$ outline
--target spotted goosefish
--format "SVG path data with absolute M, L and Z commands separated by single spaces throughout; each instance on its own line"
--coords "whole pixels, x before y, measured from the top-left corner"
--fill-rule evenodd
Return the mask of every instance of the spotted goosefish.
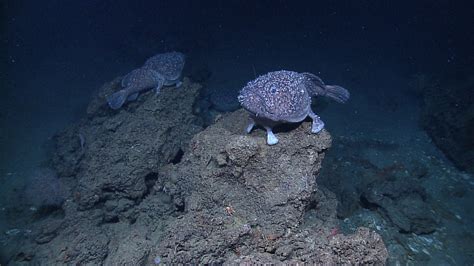
M 184 54 L 177 52 L 172 52 L 168 53 L 158 54 L 148 59 L 141 68 L 133 70 L 122 79 L 122 89 L 107 97 L 107 102 L 111 109 L 120 109 L 126 101 L 131 101 L 136 100 L 140 92 L 151 89 L 155 89 L 157 95 L 163 86 L 169 86 L 176 85 L 178 88 L 181 84 L 181 75 L 185 62 L 185 58 Z
M 319 133 L 324 127 L 324 122 L 311 109 L 311 103 L 312 97 L 319 96 L 326 96 L 338 102 L 343 103 L 349 99 L 350 95 L 348 91 L 340 86 L 332 85 L 327 85 L 316 75 L 309 73 L 300 73 L 292 71 L 281 70 L 267 73 L 249 82 L 240 92 L 238 99 L 243 108 L 247 110 L 250 114 L 250 122 L 246 129 L 247 133 L 251 132 L 255 125 L 261 125 L 266 129 L 267 135 L 267 144 L 273 145 L 278 143 L 278 139 L 273 133 L 272 128 L 278 124 L 287 123 L 295 123 L 303 121 L 308 116 L 313 120 L 311 130 L 312 133 Z
M 162 75 L 165 79 L 164 86 L 169 86 L 176 85 L 178 88 L 181 84 L 181 79 L 182 71 L 184 67 L 185 63 L 185 55 L 179 52 L 170 52 L 168 53 L 158 54 L 148 59 L 145 63 L 143 67 L 156 71 Z

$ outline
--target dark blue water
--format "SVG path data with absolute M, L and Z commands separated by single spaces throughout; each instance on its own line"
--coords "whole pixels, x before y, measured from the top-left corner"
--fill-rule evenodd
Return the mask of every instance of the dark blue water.
M 46 166 L 55 147 L 51 138 L 61 130 L 85 117 L 87 105 L 101 85 L 133 70 L 154 54 L 170 51 L 179 51 L 187 55 L 183 75 L 204 85 L 203 96 L 225 87 L 233 96 L 251 79 L 268 72 L 282 69 L 316 74 L 328 83 L 342 85 L 352 93 L 348 104 L 341 105 L 323 100 L 314 105 L 316 112 L 324 119 L 333 139 L 333 146 L 326 156 L 319 179 L 339 199 L 338 216 L 342 228 L 368 227 L 379 232 L 388 248 L 391 263 L 465 265 L 474 263 L 474 214 L 472 192 L 474 188 L 474 104 L 471 97 L 474 89 L 474 5 L 468 1 L 242 1 L 100 1 L 20 1 L 1 2 L 1 40 L 0 157 L 0 208 L 3 213 L 0 222 L 0 264 L 15 264 L 28 258 L 21 257 L 15 245 L 24 240 L 11 229 L 26 230 L 35 219 L 22 217 L 25 206 L 17 202 L 38 166 Z M 386 176 L 402 194 L 411 183 L 403 180 L 419 176 L 415 183 L 421 184 L 424 204 L 435 212 L 436 223 L 433 230 L 400 229 L 386 211 L 390 206 L 371 206 L 365 189 L 375 176 Z M 211 99 L 207 125 L 223 108 L 213 108 Z M 406 212 L 406 208 L 396 204 L 408 199 L 396 196 L 393 205 Z M 424 219 L 423 215 L 406 215 L 405 219 Z

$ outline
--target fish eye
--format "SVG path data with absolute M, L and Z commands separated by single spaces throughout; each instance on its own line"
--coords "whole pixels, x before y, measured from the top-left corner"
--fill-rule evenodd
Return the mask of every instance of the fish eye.
M 271 87 L 270 92 L 273 94 L 275 94 L 277 90 L 275 87 Z

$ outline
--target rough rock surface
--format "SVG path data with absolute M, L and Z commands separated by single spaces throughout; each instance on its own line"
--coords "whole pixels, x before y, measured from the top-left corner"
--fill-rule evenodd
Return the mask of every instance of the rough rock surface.
M 423 93 L 423 98 L 424 104 L 423 108 L 422 121 L 423 126 L 435 143 L 457 167 L 470 173 L 474 173 L 474 103 L 472 100 L 474 97 L 474 80 L 472 79 L 462 81 L 458 80 L 438 86 L 427 87 Z
M 345 151 L 340 154 L 351 155 L 346 157 L 329 158 L 328 166 L 332 164 L 332 168 L 323 169 L 323 173 L 320 182 L 338 195 L 339 202 L 338 209 L 338 216 L 342 218 L 349 217 L 362 208 L 374 210 L 384 216 L 390 224 L 397 228 L 402 233 L 426 234 L 434 232 L 439 225 L 437 216 L 433 214 L 431 206 L 433 201 L 427 194 L 425 190 L 419 183 L 427 176 L 428 170 L 422 165 L 415 161 L 408 165 L 397 162 L 386 166 L 377 166 L 369 160 L 364 158 L 363 154 L 370 150 L 380 152 L 393 152 L 397 150 L 397 145 L 376 140 L 356 141 L 350 137 L 341 137 L 337 140 L 340 146 L 336 148 Z
M 156 96 L 150 91 L 136 102 L 129 105 L 123 110 L 116 111 L 108 110 L 103 96 L 119 84 L 117 79 L 103 88 L 92 102 L 88 108 L 88 119 L 84 119 L 76 125 L 67 129 L 56 136 L 57 150 L 53 159 L 54 165 L 61 176 L 74 176 L 77 183 L 74 195 L 80 207 L 85 209 L 104 204 L 106 208 L 110 207 L 110 201 L 128 201 L 132 205 L 142 198 L 147 191 L 147 179 L 163 165 L 170 162 L 180 154 L 194 134 L 203 129 L 198 118 L 192 114 L 192 106 L 201 86 L 186 81 L 181 89 L 171 88 L 164 88 L 162 94 Z
M 387 180 L 371 183 L 361 196 L 362 200 L 366 207 L 371 207 L 375 208 L 384 215 L 403 233 L 428 234 L 434 232 L 438 226 L 438 218 L 434 215 L 434 211 L 426 201 L 427 195 L 423 188 L 413 180 L 406 179 Z
M 310 123 L 305 122 L 281 134 L 281 145 L 268 146 L 262 137 L 263 131 L 255 131 L 249 135 L 243 132 L 248 117 L 243 109 L 224 116 L 215 124 L 201 132 L 191 111 L 199 87 L 185 81 L 183 88 L 166 90 L 157 98 L 149 94 L 115 113 L 107 108 L 103 97 L 119 81 L 114 81 L 103 89 L 89 107 L 88 118 L 58 135 L 54 164 L 69 187 L 70 194 L 62 206 L 62 215 L 44 217 L 32 224 L 30 235 L 1 259 L 12 265 L 29 264 L 152 265 L 158 263 L 230 263 L 243 262 L 254 263 L 307 262 L 311 263 L 384 264 L 388 255 L 381 236 L 362 227 L 351 235 L 342 235 L 337 231 L 336 202 L 334 194 L 317 186 L 316 181 L 326 149 L 330 148 L 331 138 L 327 130 L 315 135 L 310 133 Z M 304 225 L 304 219 L 310 213 L 316 221 Z
M 317 183 L 337 194 L 337 215 L 342 221 L 340 225 L 341 231 L 345 233 L 355 232 L 358 227 L 367 227 L 374 230 L 382 236 L 390 255 L 388 265 L 403 265 L 414 261 L 431 262 L 439 260 L 434 253 L 441 257 L 448 253 L 441 243 L 452 236 L 452 232 L 445 229 L 451 221 L 456 221 L 456 210 L 445 205 L 447 201 L 456 198 L 456 200 L 463 198 L 469 188 L 463 189 L 452 180 L 453 173 L 448 170 L 443 170 L 446 166 L 433 156 L 414 156 L 410 150 L 416 150 L 418 146 L 410 147 L 409 151 L 397 143 L 374 138 L 355 136 L 338 136 L 334 141 L 334 145 L 326 157 Z M 446 171 L 446 179 L 442 175 L 442 171 Z M 439 175 L 442 182 L 436 181 Z M 449 196 L 436 196 L 445 193 Z M 402 160 L 398 159 L 403 156 L 407 157 Z
M 317 190 L 316 179 L 325 151 L 330 145 L 330 135 L 325 131 L 317 135 L 309 133 L 310 123 L 305 123 L 293 130 L 281 134 L 281 146 L 267 146 L 263 137 L 257 137 L 261 132 L 245 135 L 242 131 L 247 121 L 246 114 L 241 110 L 227 116 L 193 138 L 189 150 L 180 164 L 166 166 L 160 175 L 169 176 L 169 181 L 163 185 L 173 192 L 172 196 L 184 202 L 185 214 L 167 229 L 168 231 L 151 257 L 166 263 L 183 263 L 292 262 L 303 261 L 316 263 L 329 262 L 357 262 L 365 260 L 372 263 L 383 263 L 388 255 L 380 237 L 373 233 L 367 233 L 364 246 L 357 242 L 365 235 L 358 232 L 356 236 L 339 236 L 341 241 L 340 252 L 331 250 L 340 244 L 329 245 L 328 233 L 322 233 L 324 228 L 302 230 L 298 227 L 302 222 L 305 211 L 310 205 L 313 193 Z M 335 216 L 335 204 L 330 211 Z M 364 255 L 358 249 L 366 250 Z

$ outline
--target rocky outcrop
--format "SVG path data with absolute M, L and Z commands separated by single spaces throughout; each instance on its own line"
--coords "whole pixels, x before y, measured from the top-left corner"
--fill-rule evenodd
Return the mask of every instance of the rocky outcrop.
M 386 260 L 387 252 L 380 237 L 376 234 L 361 231 L 359 236 L 338 236 L 337 244 L 324 227 L 300 229 L 304 214 L 311 204 L 313 192 L 319 193 L 316 182 L 325 150 L 329 148 L 331 139 L 327 131 L 317 134 L 310 134 L 310 123 L 304 123 L 291 131 L 279 133 L 280 143 L 274 146 L 265 144 L 264 131 L 257 130 L 250 135 L 244 135 L 243 131 L 247 122 L 247 115 L 241 110 L 227 116 L 193 138 L 189 150 L 180 164 L 166 166 L 160 174 L 169 179 L 162 185 L 172 192 L 172 196 L 184 205 L 184 215 L 168 228 L 168 232 L 158 246 L 152 257 L 166 263 L 180 263 L 293 262 L 303 261 L 313 263 L 355 263 L 364 261 L 381 264 Z M 312 204 L 323 205 L 327 198 L 321 195 L 320 201 Z M 335 217 L 335 204 L 328 215 Z M 365 239 L 365 244 L 358 243 L 361 238 Z M 332 220 L 331 228 L 337 226 Z M 359 253 L 360 250 L 366 250 L 365 254 Z
M 331 166 L 322 170 L 320 184 L 325 185 L 338 196 L 338 217 L 343 218 L 350 217 L 363 208 L 375 211 L 385 218 L 388 224 L 404 234 L 426 234 L 434 232 L 439 226 L 439 218 L 434 213 L 432 208 L 433 200 L 420 183 L 428 176 L 428 169 L 424 165 L 417 161 L 403 163 L 398 162 L 382 167 L 376 165 L 369 160 L 364 158 L 364 154 L 375 151 L 379 154 L 397 152 L 398 146 L 393 143 L 389 143 L 378 140 L 363 140 L 351 137 L 341 137 L 336 141 L 340 144 L 336 149 L 337 154 L 344 154 L 344 156 L 330 156 L 326 165 Z
M 334 264 L 383 264 L 388 255 L 381 236 L 362 227 L 351 235 L 342 235 L 338 230 L 335 195 L 317 186 L 317 179 L 325 153 L 331 144 L 331 137 L 327 131 L 311 135 L 309 122 L 282 129 L 279 145 L 270 146 L 266 144 L 263 130 L 255 130 L 249 135 L 244 133 L 248 115 L 242 110 L 220 117 L 216 123 L 202 131 L 192 111 L 193 103 L 198 94 L 199 86 L 185 81 L 182 88 L 164 88 L 158 98 L 149 92 L 117 112 L 108 109 L 103 98 L 119 84 L 115 81 L 104 88 L 90 105 L 87 118 L 58 135 L 56 139 L 58 145 L 53 162 L 70 193 L 63 205 L 61 216 L 45 217 L 33 225 L 30 238 L 25 240 L 16 254 L 10 254 L 8 263 L 139 265 L 189 263 L 293 263 L 300 262 Z M 303 222 L 308 213 L 315 218 L 314 222 Z
M 111 94 L 119 85 L 119 79 L 106 84 L 92 101 L 87 110 L 88 118 L 84 119 L 76 125 L 67 129 L 56 136 L 57 149 L 53 159 L 53 164 L 61 176 L 75 176 L 74 198 L 82 209 L 88 209 L 102 205 L 108 210 L 113 209 L 115 205 L 135 205 L 149 190 L 147 183 L 158 171 L 162 165 L 169 163 L 181 155 L 193 135 L 202 130 L 198 117 L 194 116 L 192 112 L 192 107 L 201 86 L 185 81 L 182 88 L 164 88 L 157 97 L 152 91 L 139 96 L 138 102 L 129 103 L 125 108 L 118 111 L 110 110 L 106 104 L 105 95 Z M 115 211 L 123 212 L 127 207 Z
M 366 190 L 362 193 L 361 198 L 363 206 L 377 210 L 398 228 L 401 233 L 429 234 L 434 232 L 437 228 L 439 224 L 438 218 L 431 207 L 427 202 L 427 194 L 421 185 L 414 180 L 409 178 L 402 179 L 386 180 L 374 182 L 368 186 Z
M 434 142 L 447 156 L 457 167 L 470 173 L 474 173 L 474 103 L 472 100 L 474 97 L 474 81 L 472 78 L 463 81 L 459 80 L 450 83 L 446 82 L 442 85 L 435 87 L 429 87 L 423 91 L 423 102 L 422 125 Z

